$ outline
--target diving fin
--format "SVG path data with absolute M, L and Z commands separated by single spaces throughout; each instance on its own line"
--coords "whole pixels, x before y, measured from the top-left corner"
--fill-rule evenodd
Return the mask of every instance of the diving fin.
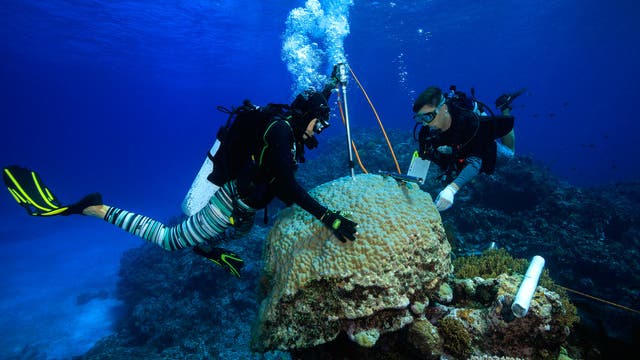
M 509 98 L 507 103 L 506 106 L 510 106 L 510 105 L 513 101 L 524 93 L 527 89 L 528 88 L 523 88 L 511 94 L 508 94 Z
M 234 276 L 240 278 L 240 271 L 244 265 L 244 261 L 236 254 L 223 248 L 215 247 L 210 248 L 202 245 L 200 245 L 193 248 L 194 253 L 204 257 L 208 260 L 230 272 Z
M 102 204 L 102 196 L 98 193 L 89 194 L 79 201 L 70 205 L 62 205 L 52 192 L 45 186 L 43 181 L 37 173 L 31 170 L 16 165 L 12 165 L 3 169 L 3 180 L 8 190 L 18 204 L 25 208 L 28 214 L 34 216 L 47 216 L 81 214 L 84 209 L 89 206 Z
M 87 207 L 90 206 L 99 205 L 103 205 L 103 201 L 101 193 L 92 193 L 87 195 L 77 202 L 68 206 L 66 211 L 62 212 L 60 215 L 66 216 L 76 214 L 85 215 L 81 212 Z
M 523 88 L 513 93 L 507 94 L 502 94 L 495 102 L 496 108 L 500 109 L 501 110 L 508 109 L 506 108 L 511 109 L 511 103 L 517 98 L 526 92 L 527 88 Z

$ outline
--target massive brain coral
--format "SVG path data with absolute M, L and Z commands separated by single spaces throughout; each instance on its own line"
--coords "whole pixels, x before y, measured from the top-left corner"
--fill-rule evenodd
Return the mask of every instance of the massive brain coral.
M 357 240 L 342 243 L 319 221 L 298 207 L 293 206 L 282 211 L 267 238 L 263 252 L 264 262 L 263 277 L 264 295 L 253 331 L 252 345 L 253 351 L 284 350 L 304 348 L 321 344 L 334 339 L 344 330 L 352 340 L 363 346 L 373 346 L 381 334 L 399 329 L 411 323 L 438 290 L 441 284 L 451 272 L 450 249 L 440 218 L 430 196 L 414 184 L 400 183 L 389 177 L 365 174 L 354 177 L 346 177 L 321 185 L 311 191 L 311 195 L 330 208 L 351 211 L 353 220 L 359 224 Z

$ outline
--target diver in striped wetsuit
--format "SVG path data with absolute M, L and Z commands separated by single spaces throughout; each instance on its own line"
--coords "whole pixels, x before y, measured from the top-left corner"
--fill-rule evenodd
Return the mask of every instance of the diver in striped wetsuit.
M 296 204 L 324 223 L 341 241 L 354 240 L 357 234 L 356 223 L 348 219 L 339 211 L 330 210 L 311 197 L 294 177 L 298 162 L 304 162 L 304 145 L 311 150 L 319 145 L 315 136 L 328 126 L 329 108 L 327 100 L 336 84 L 337 79 L 332 75 L 332 81 L 322 92 L 307 91 L 297 96 L 291 106 L 284 106 L 280 115 L 263 111 L 247 111 L 242 120 L 237 116 L 235 122 L 255 123 L 241 132 L 240 139 L 230 139 L 227 145 L 223 144 L 214 158 L 214 171 L 208 179 L 220 187 L 204 208 L 175 226 L 169 227 L 154 219 L 109 205 L 103 204 L 101 194 L 92 194 L 60 211 L 59 215 L 82 214 L 100 218 L 150 242 L 170 251 L 186 248 L 193 248 L 195 252 L 229 269 L 234 275 L 240 276 L 236 268 L 242 261 L 236 254 L 221 254 L 222 249 L 215 247 L 226 237 L 227 229 L 234 229 L 232 238 L 244 236 L 253 226 L 256 210 L 265 208 L 276 196 L 287 205 Z M 218 154 L 224 154 L 226 166 L 220 165 Z
M 203 209 L 176 226 L 168 227 L 157 221 L 146 216 L 135 214 L 125 210 L 104 205 L 91 206 L 84 209 L 83 214 L 99 217 L 133 234 L 158 245 L 167 250 L 176 250 L 212 242 L 211 240 L 219 240 L 225 238 L 225 230 L 232 226 L 231 220 L 234 209 L 244 215 L 242 220 L 235 227 L 235 237 L 242 237 L 252 228 L 255 210 L 238 200 L 234 206 L 235 188 L 235 182 L 230 181 L 218 190 Z
M 168 226 L 146 216 L 104 204 L 99 193 L 90 194 L 74 204 L 63 206 L 44 184 L 36 172 L 16 165 L 3 168 L 3 180 L 14 199 L 32 216 L 49 216 L 79 214 L 97 217 L 170 251 L 188 248 L 230 271 L 234 276 L 239 276 L 239 269 L 243 263 L 241 258 L 231 252 L 218 247 L 222 240 L 244 236 L 253 226 L 256 210 L 264 208 L 276 197 L 288 205 L 296 204 L 314 216 L 330 229 L 340 241 L 354 240 L 357 235 L 357 224 L 345 217 L 345 213 L 328 209 L 310 196 L 294 177 L 298 162 L 304 162 L 304 147 L 312 149 L 318 146 L 316 135 L 329 125 L 329 108 L 327 100 L 338 82 L 335 67 L 331 82 L 320 92 L 310 90 L 298 95 L 290 106 L 269 104 L 263 109 L 250 105 L 246 111 L 234 113 L 236 119 L 217 135 L 222 144 L 213 158 L 214 170 L 207 178 L 219 188 L 203 208 L 177 225 Z

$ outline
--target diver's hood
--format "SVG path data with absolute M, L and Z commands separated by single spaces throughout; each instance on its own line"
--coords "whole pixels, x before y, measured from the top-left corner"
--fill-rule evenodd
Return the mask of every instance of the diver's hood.
M 327 127 L 329 126 L 329 117 L 330 109 L 326 97 L 320 92 L 308 90 L 296 96 L 291 105 L 292 125 L 296 138 L 302 143 L 302 135 L 311 121 L 317 117 L 318 120 L 314 129 L 314 133 L 319 133 Z

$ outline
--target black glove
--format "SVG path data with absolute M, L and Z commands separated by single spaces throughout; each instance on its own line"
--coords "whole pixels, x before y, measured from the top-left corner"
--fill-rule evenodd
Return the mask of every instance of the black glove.
M 341 76 L 341 68 L 346 67 L 345 63 L 341 63 L 334 65 L 332 73 L 326 84 L 323 89 L 322 93 L 328 100 L 332 92 L 339 84 L 343 84 L 340 78 Z M 344 85 L 346 85 L 346 74 L 345 79 L 341 79 L 344 81 Z M 346 73 L 346 68 L 345 69 L 345 75 Z
M 333 71 L 330 77 L 324 87 L 321 93 L 325 96 L 328 100 L 332 92 L 340 82 L 339 81 L 339 64 L 338 64 L 334 66 Z
M 355 236 L 357 232 L 356 228 L 358 224 L 342 216 L 340 211 L 335 211 L 327 210 L 320 219 L 328 228 L 332 230 L 334 234 L 340 241 L 345 242 L 347 241 L 347 239 L 352 241 L 355 240 Z
M 346 85 L 347 81 L 347 75 L 348 71 L 347 66 L 345 63 L 339 63 L 335 65 L 334 64 L 333 70 L 331 76 L 331 81 L 335 84 L 341 84 Z
M 331 76 L 331 81 L 334 85 L 339 83 L 340 81 L 340 77 L 339 79 L 340 73 L 340 68 L 341 64 L 336 64 L 335 66 L 334 64 L 333 70 Z

